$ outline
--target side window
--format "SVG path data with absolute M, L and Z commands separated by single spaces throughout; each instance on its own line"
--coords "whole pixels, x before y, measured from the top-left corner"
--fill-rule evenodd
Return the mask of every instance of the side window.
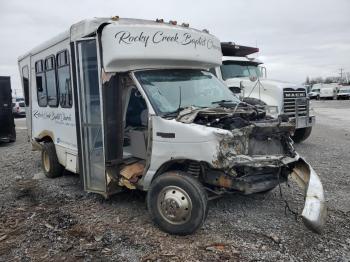
M 45 74 L 47 90 L 48 105 L 51 107 L 57 107 L 58 105 L 58 95 L 56 83 L 56 68 L 55 57 L 51 56 L 45 59 Z
M 40 60 L 35 63 L 36 81 L 37 92 L 38 104 L 41 107 L 46 107 L 47 105 L 47 94 L 46 85 L 45 76 L 43 68 L 43 62 L 44 61 Z
M 57 73 L 58 80 L 59 96 L 60 104 L 62 108 L 68 108 L 72 107 L 72 91 L 70 77 L 69 55 L 68 51 L 66 50 L 57 54 L 57 68 L 58 66 Z
M 28 106 L 29 106 L 29 70 L 27 65 L 22 68 L 22 82 L 24 94 L 25 101 L 25 105 Z

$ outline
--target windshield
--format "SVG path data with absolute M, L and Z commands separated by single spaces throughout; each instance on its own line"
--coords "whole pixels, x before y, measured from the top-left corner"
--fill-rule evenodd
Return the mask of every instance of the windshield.
M 135 72 L 135 76 L 142 86 L 158 114 L 162 115 L 176 111 L 182 108 L 191 106 L 198 107 L 217 107 L 220 102 L 229 102 L 237 104 L 239 103 L 239 99 L 221 82 L 209 72 L 203 70 L 183 69 L 170 69 L 168 70 L 151 70 Z
M 256 77 L 262 77 L 262 73 L 260 68 L 258 65 L 248 64 L 237 64 L 236 62 L 228 61 L 224 61 L 222 66 L 221 67 L 222 78 L 225 80 L 232 78 L 247 77 L 253 76 Z
M 339 93 L 350 93 L 350 89 L 341 89 L 340 88 Z

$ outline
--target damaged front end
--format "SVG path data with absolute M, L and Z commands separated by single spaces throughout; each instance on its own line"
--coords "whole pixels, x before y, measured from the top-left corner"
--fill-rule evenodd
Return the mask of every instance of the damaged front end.
M 303 160 L 295 151 L 290 136 L 294 131 L 294 126 L 286 120 L 281 118 L 277 119 L 267 116 L 263 110 L 247 104 L 242 103 L 233 107 L 224 107 L 200 109 L 188 108 L 179 113 L 177 120 L 186 123 L 194 123 L 215 128 L 215 132 L 218 142 L 218 146 L 211 164 L 204 168 L 202 180 L 213 192 L 221 193 L 230 192 L 240 192 L 244 194 L 249 194 L 268 191 L 291 178 L 297 181 L 298 185 L 305 190 L 305 205 L 301 215 L 306 226 L 316 232 L 321 232 L 326 216 L 326 210 L 323 189 L 320 179 L 310 165 Z

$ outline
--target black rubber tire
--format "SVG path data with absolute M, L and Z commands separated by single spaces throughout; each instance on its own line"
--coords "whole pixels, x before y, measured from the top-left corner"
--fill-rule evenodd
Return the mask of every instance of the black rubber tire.
M 55 178 L 61 176 L 63 173 L 64 168 L 58 161 L 54 143 L 50 142 L 45 142 L 42 147 L 42 166 L 45 176 L 49 178 Z M 46 152 L 49 161 L 49 165 L 48 169 L 45 168 L 44 157 Z
M 293 134 L 292 138 L 295 143 L 299 143 L 305 140 L 310 136 L 312 131 L 312 127 L 308 127 L 304 128 L 296 129 L 294 135 Z
M 316 100 L 320 100 L 320 96 L 318 95 L 317 94 Z
M 147 206 L 151 217 L 155 224 L 159 226 L 160 229 L 170 234 L 183 235 L 187 235 L 192 233 L 202 226 L 208 214 L 208 208 L 207 203 L 208 199 L 206 191 L 198 180 L 191 176 L 183 172 L 177 171 L 170 171 L 162 174 L 155 178 L 151 185 L 147 195 Z M 158 209 L 157 200 L 158 200 L 158 196 L 165 186 L 177 186 L 186 192 L 190 198 L 192 203 L 192 211 L 189 219 L 186 223 L 177 225 L 170 223 L 163 218 Z

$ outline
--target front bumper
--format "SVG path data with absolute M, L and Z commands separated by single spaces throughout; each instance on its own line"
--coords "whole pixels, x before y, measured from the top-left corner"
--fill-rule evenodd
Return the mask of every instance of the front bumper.
M 301 215 L 304 223 L 306 227 L 315 232 L 320 233 L 322 232 L 326 220 L 327 212 L 327 207 L 326 209 L 323 187 L 319 177 L 310 165 L 304 160 L 301 157 L 296 164 L 291 174 L 291 178 L 296 181 L 299 186 L 305 191 L 305 202 L 303 210 Z
M 295 130 L 296 129 L 304 128 L 311 127 L 315 124 L 316 117 L 312 115 L 310 117 L 310 102 L 309 98 L 303 97 L 299 98 L 296 98 L 295 101 L 293 116 L 289 118 L 290 123 L 291 123 L 295 126 Z M 288 116 L 288 112 L 283 111 L 287 114 Z
M 299 186 L 305 191 L 305 201 L 303 210 L 301 216 L 306 227 L 315 232 L 321 233 L 326 220 L 326 216 L 327 212 L 325 202 L 323 187 L 319 177 L 310 165 L 297 154 L 294 158 L 287 157 L 281 158 L 261 159 L 257 158 L 251 159 L 244 164 L 255 167 L 282 166 L 290 166 L 294 168 L 285 178 L 284 176 L 278 177 L 277 174 L 272 175 L 268 174 L 264 175 L 259 174 L 257 175 L 253 174 L 240 177 L 233 177 L 223 171 L 215 170 L 206 173 L 204 177 L 205 183 L 230 190 L 238 191 L 244 194 L 249 194 L 263 192 L 272 189 L 282 182 L 286 181 L 287 176 L 296 181 Z
M 314 116 L 296 116 L 298 117 L 290 118 L 290 122 L 294 123 L 295 124 L 295 128 L 298 129 L 302 128 L 311 127 L 315 125 L 316 117 Z

